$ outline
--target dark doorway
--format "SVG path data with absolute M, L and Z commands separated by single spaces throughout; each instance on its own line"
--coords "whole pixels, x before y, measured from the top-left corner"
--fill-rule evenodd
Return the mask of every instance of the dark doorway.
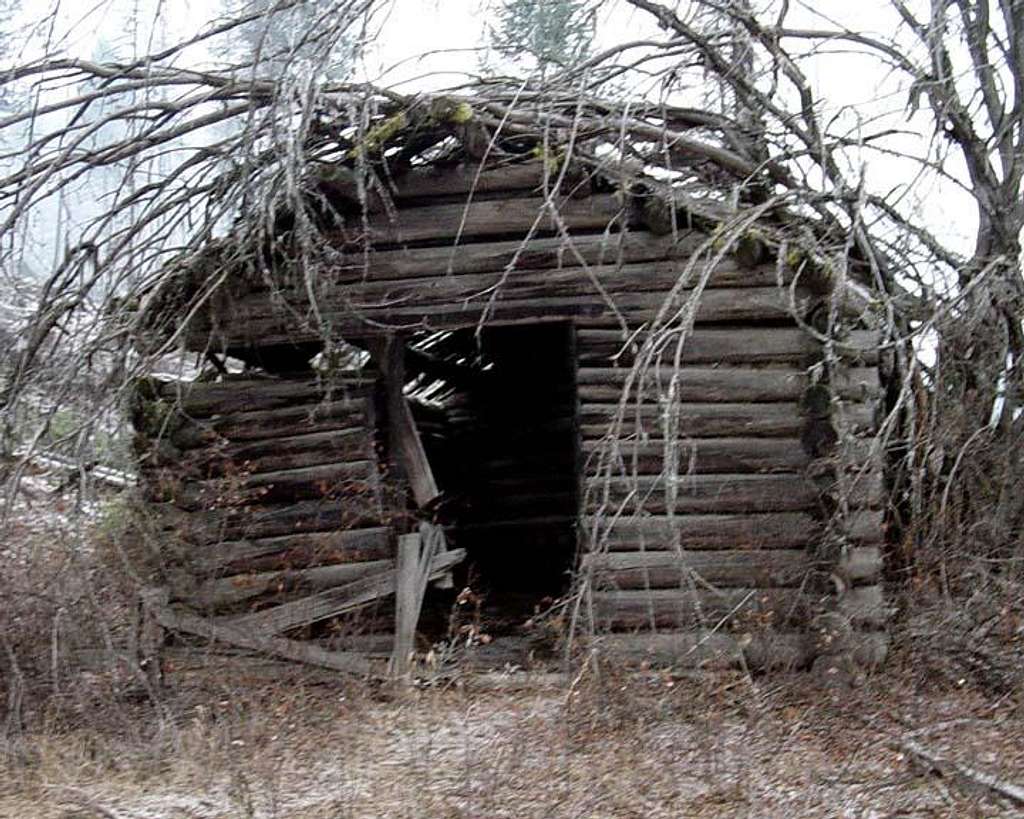
M 467 559 L 456 579 L 482 597 L 489 627 L 494 634 L 513 629 L 566 589 L 576 549 L 575 525 L 578 509 L 578 455 L 575 329 L 570 323 L 488 327 L 479 333 L 469 330 L 437 333 L 414 340 L 409 346 L 406 363 L 409 395 L 430 463 L 447 500 L 440 512 L 449 528 L 454 545 L 467 549 Z

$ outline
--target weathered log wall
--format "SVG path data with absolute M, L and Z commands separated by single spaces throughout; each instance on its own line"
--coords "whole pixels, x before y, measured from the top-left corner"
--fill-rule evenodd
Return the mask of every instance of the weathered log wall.
M 671 631 L 628 643 L 662 657 L 669 646 L 686 647 L 685 657 L 704 656 L 706 628 L 728 622 L 715 637 L 747 645 L 751 626 L 791 628 L 782 641 L 781 656 L 808 659 L 818 650 L 801 641 L 801 625 L 822 614 L 839 614 L 866 633 L 885 621 L 880 582 L 882 484 L 872 443 L 879 383 L 875 334 L 855 322 L 833 341 L 834 360 L 825 361 L 820 339 L 802 327 L 828 295 L 819 283 L 755 252 L 727 253 L 716 264 L 695 306 L 692 327 L 681 344 L 666 318 L 683 309 L 695 290 L 699 266 L 683 276 L 694 253 L 721 250 L 704 221 L 677 214 L 678 229 L 667 236 L 649 209 L 616 192 L 564 197 L 542 195 L 540 164 L 477 174 L 460 170 L 415 172 L 397 183 L 394 206 L 337 229 L 337 247 L 320 269 L 313 308 L 306 284 L 282 278 L 275 294 L 254 290 L 193 319 L 185 334 L 190 347 L 243 354 L 255 348 L 317 342 L 324 326 L 349 339 L 420 329 L 474 327 L 485 321 L 507 324 L 570 321 L 576 326 L 577 415 L 568 422 L 578 431 L 582 463 L 579 522 L 598 626 Z M 319 396 L 315 383 L 274 386 L 217 385 L 184 399 L 192 414 L 223 413 L 174 427 L 166 437 L 173 451 L 153 457 L 180 463 L 194 479 L 190 487 L 153 490 L 187 517 L 186 537 L 220 544 L 235 556 L 217 566 L 270 566 L 278 553 L 303 555 L 313 541 L 282 542 L 311 532 L 327 541 L 339 527 L 365 527 L 365 533 L 337 545 L 340 553 L 382 559 L 366 541 L 382 520 L 373 517 L 372 459 L 361 449 L 374 420 L 359 396 Z M 273 501 L 243 524 L 231 505 L 209 506 L 209 484 L 224 480 L 240 461 L 254 466 L 237 495 L 245 504 Z M 540 493 L 502 499 L 502 520 L 487 521 L 496 539 L 501 528 L 563 509 L 552 497 Z M 319 486 L 341 481 L 366 488 L 332 507 L 316 499 Z M 875 659 L 884 640 L 871 634 L 862 641 Z M 651 347 L 651 330 L 664 331 L 662 347 Z M 316 398 L 319 409 L 311 416 L 302 402 Z
M 147 380 L 137 384 L 132 406 L 142 490 L 156 515 L 182 544 L 171 568 L 171 599 L 187 603 L 192 609 L 219 617 L 266 617 L 286 604 L 304 609 L 288 621 L 293 627 L 318 620 L 305 599 L 326 593 L 370 603 L 362 586 L 375 588 L 395 573 L 395 527 L 384 496 L 375 436 L 373 381 L 348 378 L 331 382 L 308 375 L 288 378 L 229 377 L 217 382 L 178 382 Z

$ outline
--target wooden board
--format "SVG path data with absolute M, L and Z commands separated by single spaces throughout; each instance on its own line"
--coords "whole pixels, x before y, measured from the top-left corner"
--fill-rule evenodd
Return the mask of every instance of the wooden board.
M 394 557 L 394 537 L 391 529 L 383 526 L 363 529 L 293 534 L 218 543 L 207 549 L 197 550 L 189 556 L 194 570 L 201 573 L 210 573 L 219 571 L 254 572 L 293 568 L 306 568 L 313 565 L 329 565 L 381 560 Z
M 821 610 L 827 601 L 798 589 L 756 588 L 731 588 L 711 589 L 696 587 L 688 588 L 593 591 L 592 595 L 595 625 L 602 630 L 683 628 L 696 625 L 715 626 L 724 621 L 741 625 L 758 626 L 804 625 L 815 611 Z M 838 610 L 856 626 L 880 627 L 885 623 L 887 615 L 882 588 L 877 585 L 852 588 L 841 599 Z
M 730 514 L 694 514 L 688 515 L 596 518 L 592 516 L 582 517 L 584 548 L 614 551 L 670 551 L 680 548 L 688 550 L 705 549 L 793 549 L 816 545 L 823 537 L 823 523 L 813 515 L 805 512 L 749 513 Z M 882 510 L 859 510 L 850 515 L 848 536 L 853 544 L 878 544 L 884 539 L 884 523 Z
M 597 649 L 618 660 L 652 665 L 691 668 L 696 667 L 762 669 L 796 669 L 808 666 L 816 654 L 807 634 L 799 632 L 777 632 L 766 629 L 761 631 L 717 632 L 687 630 L 653 633 L 603 635 L 595 640 Z M 854 633 L 852 640 L 854 661 L 864 667 L 874 667 L 884 662 L 890 641 L 887 634 L 880 632 Z
M 669 479 L 663 476 L 634 476 L 590 479 L 586 488 L 585 507 L 588 514 L 594 514 L 599 507 L 611 511 L 640 508 L 652 514 L 662 513 L 669 507 L 680 513 L 751 512 L 785 512 L 819 508 L 821 488 L 803 475 L 783 474 L 743 474 L 729 475 L 709 474 L 705 475 L 683 475 L 676 479 Z M 860 477 L 849 484 L 847 501 L 852 508 L 879 506 L 883 496 L 882 475 L 876 472 Z
M 693 330 L 684 341 L 679 362 L 684 365 L 709 364 L 731 364 L 750 365 L 776 362 L 805 365 L 821 359 L 822 343 L 801 328 L 748 326 L 724 328 L 703 327 Z M 633 364 L 645 338 L 642 334 L 635 337 L 624 337 L 622 329 L 593 329 L 581 328 L 578 332 L 579 357 L 582 365 L 604 366 L 613 359 L 620 366 L 629 366 Z M 878 333 L 874 330 L 851 331 L 837 350 L 840 354 L 852 361 L 872 365 L 878 362 Z M 666 336 L 658 356 L 651 355 L 652 360 L 661 360 L 670 364 L 675 360 L 677 343 L 673 336 Z
M 818 565 L 807 550 L 686 551 L 679 552 L 623 552 L 584 555 L 582 564 L 584 569 L 593 571 L 595 588 L 630 589 L 665 588 L 683 588 L 694 582 L 726 587 L 750 587 L 754 588 L 800 586 L 811 570 L 832 571 L 837 567 Z M 866 546 L 851 548 L 838 569 L 852 582 L 874 582 L 882 570 L 882 556 L 879 547 Z

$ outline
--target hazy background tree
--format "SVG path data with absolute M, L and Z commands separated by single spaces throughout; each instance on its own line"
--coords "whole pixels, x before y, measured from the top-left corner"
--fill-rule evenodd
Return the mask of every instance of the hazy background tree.
M 492 9 L 496 22 L 487 28 L 489 44 L 501 56 L 519 65 L 533 64 L 543 74 L 554 68 L 567 68 L 583 59 L 590 52 L 596 31 L 596 13 L 592 4 L 582 0 L 501 0 Z

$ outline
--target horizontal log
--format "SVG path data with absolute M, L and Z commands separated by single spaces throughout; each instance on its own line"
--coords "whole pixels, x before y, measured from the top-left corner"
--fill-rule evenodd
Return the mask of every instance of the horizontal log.
M 799 589 L 763 589 L 742 587 L 722 589 L 652 589 L 593 591 L 592 596 L 596 628 L 603 630 L 683 628 L 696 625 L 715 626 L 727 621 L 733 626 L 779 626 L 783 624 L 805 624 L 827 601 Z M 850 589 L 839 601 L 838 610 L 856 626 L 882 627 L 887 619 L 882 587 L 875 585 Z
M 658 476 L 603 477 L 588 479 L 586 487 L 586 510 L 591 514 L 600 508 L 615 510 L 640 508 L 653 514 L 664 512 L 674 496 L 674 510 L 680 513 L 800 511 L 817 507 L 819 500 L 818 489 L 802 475 L 785 474 L 771 475 L 750 474 L 728 475 L 685 475 L 675 479 Z
M 801 328 L 751 326 L 730 328 L 697 327 L 686 337 L 680 356 L 680 363 L 684 365 L 729 363 L 734 364 L 787 363 L 804 366 L 821 359 L 823 350 L 822 343 Z M 583 365 L 601 365 L 614 359 L 621 366 L 633 365 L 645 336 L 625 338 L 621 329 L 595 329 L 581 328 L 577 332 L 578 358 Z M 837 347 L 838 354 L 852 361 L 875 365 L 878 360 L 879 333 L 874 330 L 854 330 Z M 674 337 L 667 336 L 659 356 L 650 355 L 651 360 L 674 361 L 677 346 Z
M 476 302 L 483 303 L 496 299 L 503 301 L 526 301 L 532 299 L 587 296 L 600 299 L 605 294 L 665 293 L 678 284 L 683 271 L 679 262 L 671 260 L 622 265 L 612 264 L 590 266 L 586 268 L 569 266 L 555 270 L 537 270 L 529 269 L 446 276 L 439 273 L 430 278 L 354 282 L 321 289 L 317 296 L 317 309 L 330 310 L 346 304 L 377 311 L 406 309 L 413 307 L 429 310 L 447 305 Z M 711 287 L 730 287 L 731 299 L 742 300 L 744 291 L 752 288 L 777 289 L 774 267 L 742 270 L 724 261 L 716 269 L 711 281 Z M 273 315 L 274 304 L 263 293 L 256 293 L 233 302 L 232 321 L 264 318 Z M 298 289 L 275 294 L 300 312 L 309 308 L 308 291 Z M 725 293 L 715 297 L 727 301 Z
M 819 561 L 807 550 L 775 550 L 635 552 L 596 553 L 584 555 L 582 563 L 584 570 L 593 571 L 594 588 L 631 589 L 664 588 L 679 588 L 694 582 L 726 587 L 773 587 L 800 586 L 811 571 L 835 572 L 852 582 L 874 582 L 882 570 L 881 550 L 875 546 L 852 547 L 839 563 L 827 565 Z
M 656 236 L 642 230 L 625 233 L 603 233 L 518 240 L 384 250 L 370 249 L 368 254 L 339 255 L 329 269 L 321 271 L 318 281 L 346 284 L 470 275 L 485 273 L 499 273 L 509 270 L 554 270 L 582 265 L 602 265 L 688 259 L 707 239 L 707 235 L 691 231 L 681 233 L 676 237 Z M 737 274 L 715 280 L 715 286 L 748 286 L 757 282 Z
M 621 661 L 687 668 L 797 669 L 808 667 L 817 654 L 811 637 L 804 633 L 761 631 L 748 631 L 733 633 L 691 630 L 656 633 L 602 635 L 595 639 L 596 648 Z M 858 665 L 871 668 L 882 664 L 887 656 L 890 637 L 882 632 L 854 633 L 852 640 L 853 658 Z
M 200 573 L 229 572 L 257 572 L 388 559 L 394 556 L 394 533 L 388 526 L 364 529 L 284 535 L 218 543 L 208 549 L 196 551 L 189 555 L 193 570 Z
M 801 548 L 815 545 L 823 538 L 824 524 L 809 513 L 786 512 L 761 514 L 707 514 L 667 516 L 622 517 L 617 518 L 586 516 L 582 518 L 583 529 L 582 543 L 588 550 L 629 551 L 651 551 L 683 549 L 754 549 Z M 851 542 L 861 544 L 878 544 L 884 539 L 883 513 L 879 510 L 861 510 L 850 514 L 847 535 Z
M 159 395 L 163 400 L 172 402 L 187 415 L 197 418 L 256 410 L 270 410 L 298 405 L 315 405 L 323 400 L 356 399 L 366 398 L 374 382 L 368 379 L 347 379 L 329 383 L 316 379 L 268 379 L 232 380 L 221 382 L 159 382 Z
M 274 572 L 246 573 L 204 581 L 194 588 L 182 592 L 176 597 L 193 608 L 216 609 L 230 606 L 269 594 L 277 596 L 303 594 L 337 586 L 394 568 L 394 560 L 371 561 Z
M 443 239 L 516 235 L 527 236 L 531 231 L 550 232 L 559 228 L 553 220 L 545 197 L 522 197 L 474 201 L 452 204 L 435 204 L 400 209 L 393 214 L 371 214 L 365 226 L 359 218 L 349 231 L 340 231 L 341 240 L 365 240 L 374 245 L 389 244 L 402 244 Z M 560 225 L 570 231 L 602 231 L 621 222 L 625 212 L 621 198 L 612 194 L 600 194 L 586 198 L 576 199 L 562 197 L 554 202 Z
M 333 463 L 376 459 L 373 437 L 369 431 L 361 427 L 234 444 L 227 444 L 214 448 L 191 450 L 178 454 L 180 466 L 183 473 L 200 477 L 215 477 L 242 472 L 249 474 L 310 467 Z
M 289 437 L 320 432 L 365 428 L 371 424 L 372 406 L 365 398 L 327 402 L 279 409 L 236 413 L 199 421 L 184 419 L 178 427 L 167 433 L 167 440 L 181 449 L 208 447 L 225 439 L 232 442 L 254 441 Z
M 709 474 L 705 475 L 686 475 L 670 478 L 663 475 L 589 478 L 586 484 L 586 510 L 591 514 L 601 508 L 614 511 L 640 509 L 653 514 L 661 513 L 674 504 L 674 510 L 680 513 L 755 512 L 800 511 L 819 508 L 822 489 L 830 491 L 831 487 L 821 487 L 803 475 L 791 474 L 743 474 L 729 475 Z M 847 502 L 852 508 L 878 507 L 884 498 L 881 474 L 876 472 L 859 476 L 843 485 Z
M 187 544 L 197 545 L 316 532 L 324 532 L 373 527 L 380 524 L 381 510 L 377 507 L 362 507 L 350 504 L 341 504 L 335 499 L 319 499 L 267 506 L 258 505 L 242 508 L 193 511 L 184 511 L 166 503 L 149 505 L 149 509 L 158 524 L 173 531 L 175 537 Z
M 681 436 L 697 438 L 750 436 L 769 437 L 798 437 L 803 431 L 805 421 L 797 404 L 789 403 L 760 404 L 738 403 L 704 404 L 691 403 L 679 405 L 676 422 Z M 612 418 L 619 408 L 615 405 L 586 403 L 580 406 L 581 434 L 584 440 L 600 439 L 610 435 L 622 439 L 640 432 L 650 437 L 662 437 L 663 431 L 662 421 L 664 409 L 655 405 L 627 406 L 622 420 L 612 425 Z M 843 423 L 848 434 L 859 434 L 872 430 L 874 423 L 874 407 L 859 403 L 851 403 L 843 407 Z
M 398 203 L 408 199 L 476 193 L 486 193 L 498 191 L 535 190 L 543 184 L 546 172 L 543 161 L 529 161 L 495 168 L 482 168 L 478 165 L 468 164 L 451 167 L 437 167 L 413 168 L 404 173 L 388 179 L 390 196 Z
M 295 628 L 345 614 L 383 597 L 394 593 L 396 581 L 394 568 L 390 568 L 340 586 L 323 591 L 300 600 L 285 603 L 256 613 L 233 619 L 229 622 L 235 627 L 256 635 L 266 636 L 285 632 Z M 437 580 L 465 558 L 465 550 L 457 549 L 444 552 L 435 556 L 430 566 L 428 580 Z
M 665 400 L 674 381 L 677 401 L 710 403 L 715 402 L 768 402 L 799 401 L 808 384 L 808 376 L 805 370 L 734 367 L 683 367 L 675 374 L 670 367 L 660 371 L 648 371 L 638 375 L 625 368 L 597 368 L 583 367 L 577 372 L 579 399 L 586 403 L 621 400 L 628 381 L 630 385 L 630 402 L 642 395 L 647 399 Z M 835 395 L 845 399 L 866 400 L 877 397 L 879 392 L 879 377 L 877 368 L 842 368 L 835 376 L 832 386 Z
M 324 498 L 331 497 L 345 502 L 361 495 L 374 500 L 379 494 L 379 480 L 376 463 L 368 460 L 349 463 L 329 464 L 248 475 L 241 473 L 211 480 L 151 485 L 147 487 L 146 496 L 157 501 L 170 501 L 181 508 L 187 510 Z
M 456 300 L 435 304 L 379 302 L 320 305 L 320 316 L 338 332 L 348 337 L 358 337 L 369 332 L 379 332 L 381 325 L 404 330 L 476 327 L 482 320 L 508 324 L 574 320 L 586 327 L 593 319 L 603 323 L 623 321 L 636 323 L 652 320 L 664 305 L 667 295 L 662 293 L 626 292 L 614 295 L 609 301 L 593 293 L 524 299 L 502 297 L 492 301 L 486 293 L 474 301 Z M 230 349 L 320 340 L 320 330 L 313 323 L 300 321 L 293 314 L 279 311 L 275 314 L 233 322 L 218 321 L 215 327 L 198 316 L 188 328 L 187 339 L 189 347 L 212 344 Z M 812 297 L 800 290 L 791 304 L 789 291 L 773 287 L 746 287 L 734 290 L 710 289 L 702 294 L 696 315 L 697 323 L 756 321 L 790 321 L 793 310 L 802 315 L 807 311 Z
M 679 470 L 681 474 L 732 473 L 801 472 L 811 461 L 798 438 L 696 438 L 677 441 Z M 602 474 L 659 474 L 664 468 L 666 452 L 665 441 L 654 440 L 638 441 L 589 440 L 583 442 L 584 474 L 590 476 Z M 843 463 L 849 468 L 856 468 L 872 459 L 871 440 L 851 439 L 844 446 Z

